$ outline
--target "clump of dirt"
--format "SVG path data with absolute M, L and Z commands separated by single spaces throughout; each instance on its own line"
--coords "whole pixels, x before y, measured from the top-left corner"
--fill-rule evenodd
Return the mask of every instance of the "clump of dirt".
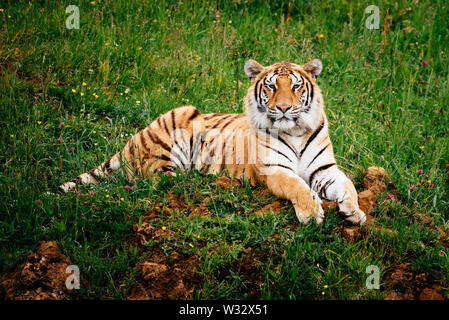
M 286 206 L 286 204 L 285 202 L 280 200 L 277 200 L 273 202 L 264 206 L 263 208 L 259 210 L 255 213 L 257 216 L 261 216 L 268 213 L 273 212 L 271 213 L 277 214 L 281 211 L 280 210 Z
M 368 215 L 372 215 L 376 202 L 376 193 L 369 189 L 364 191 L 363 191 L 358 194 L 358 200 L 360 209 Z
M 388 177 L 384 168 L 380 167 L 376 167 L 372 166 L 367 169 L 364 180 L 364 185 L 367 189 L 371 190 L 375 193 L 382 193 L 385 191 L 386 187 L 386 183 L 385 183 L 388 178 Z
M 37 251 L 29 255 L 23 264 L 19 265 L 10 275 L 7 279 L 0 283 L 0 298 L 10 300 L 60 300 L 65 299 L 68 293 L 66 286 L 66 279 L 70 274 L 66 274 L 66 269 L 71 263 L 67 256 L 62 253 L 54 240 L 49 242 L 42 241 Z
M 413 300 L 417 299 L 422 300 L 443 300 L 444 298 L 441 292 L 441 286 L 437 284 L 430 274 L 426 273 L 418 273 L 407 263 L 403 263 L 385 275 L 385 289 L 388 293 L 386 297 L 387 300 Z
M 219 186 L 224 189 L 227 189 L 231 187 L 232 186 L 241 186 L 241 184 L 238 180 L 229 178 L 224 176 L 219 176 L 221 177 L 217 177 L 213 182 L 212 180 L 212 184 L 215 184 Z
M 191 299 L 191 295 L 195 287 L 199 286 L 200 282 L 200 278 L 196 271 L 199 267 L 199 259 L 197 255 L 185 256 L 176 252 L 172 252 L 170 256 L 166 257 L 157 254 L 152 256 L 151 260 L 144 261 L 138 265 L 138 270 L 140 271 L 140 275 L 131 289 L 131 292 L 127 299 L 132 300 L 163 299 L 178 300 Z
M 323 198 L 321 205 L 325 213 L 325 216 L 329 211 L 333 210 L 337 210 L 337 203 L 333 201 L 324 200 Z
M 362 237 L 362 235 L 358 226 L 354 226 L 347 228 L 343 229 L 342 234 L 345 239 L 349 242 L 354 242 L 359 241 Z
M 171 237 L 175 234 L 175 232 L 164 227 L 162 228 L 157 228 L 147 222 L 143 222 L 139 228 L 136 224 L 134 227 L 135 232 L 136 231 L 139 244 L 142 245 L 146 245 L 149 241 L 150 240 L 159 240 Z
M 190 208 L 190 213 L 197 215 L 203 216 L 203 217 L 207 216 L 211 216 L 211 212 L 209 210 L 207 206 L 211 199 L 210 197 L 207 197 L 203 199 L 203 201 L 196 207 Z

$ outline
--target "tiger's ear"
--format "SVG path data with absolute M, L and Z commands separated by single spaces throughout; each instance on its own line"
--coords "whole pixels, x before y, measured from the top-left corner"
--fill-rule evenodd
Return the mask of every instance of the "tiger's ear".
M 313 79 L 315 80 L 322 70 L 322 64 L 321 60 L 315 58 L 311 60 L 302 66 L 303 70 L 312 75 Z
M 251 59 L 247 61 L 246 62 L 244 66 L 244 70 L 247 76 L 253 81 L 257 76 L 264 68 L 263 66 L 254 60 Z

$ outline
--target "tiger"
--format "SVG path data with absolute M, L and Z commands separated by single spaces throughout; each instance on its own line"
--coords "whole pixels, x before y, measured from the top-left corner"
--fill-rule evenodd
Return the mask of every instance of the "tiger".
M 339 168 L 336 162 L 329 134 L 322 93 L 316 81 L 323 68 L 321 60 L 315 58 L 302 65 L 284 61 L 275 63 L 266 67 L 251 59 L 245 62 L 244 70 L 251 82 L 244 99 L 245 113 L 211 113 L 203 114 L 194 106 L 184 106 L 173 109 L 161 115 L 129 139 L 124 148 L 95 168 L 59 186 L 61 192 L 77 191 L 78 186 L 96 184 L 108 179 L 113 172 L 120 171 L 130 181 L 165 174 L 175 175 L 179 172 L 196 169 L 208 174 L 218 174 L 226 172 L 232 177 L 248 179 L 252 185 L 260 183 L 266 186 L 275 196 L 289 200 L 292 204 L 298 221 L 306 225 L 312 219 L 319 225 L 325 218 L 321 198 L 336 202 L 339 210 L 350 223 L 362 225 L 366 220 L 366 214 L 359 208 L 358 195 L 353 183 Z

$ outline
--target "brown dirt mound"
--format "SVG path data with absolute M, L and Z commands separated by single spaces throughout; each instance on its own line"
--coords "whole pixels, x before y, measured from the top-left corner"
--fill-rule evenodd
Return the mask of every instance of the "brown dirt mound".
M 426 273 L 418 273 L 407 263 L 403 263 L 385 275 L 385 289 L 388 293 L 386 297 L 387 300 L 440 300 L 445 299 L 441 293 L 441 286 L 437 284 L 430 274 Z
M 60 300 L 66 298 L 68 291 L 66 287 L 65 282 L 69 274 L 66 274 L 66 267 L 72 264 L 69 259 L 62 253 L 54 241 L 48 242 L 42 241 L 37 251 L 31 254 L 26 258 L 25 262 L 16 268 L 7 279 L 0 283 L 0 297 L 9 300 Z

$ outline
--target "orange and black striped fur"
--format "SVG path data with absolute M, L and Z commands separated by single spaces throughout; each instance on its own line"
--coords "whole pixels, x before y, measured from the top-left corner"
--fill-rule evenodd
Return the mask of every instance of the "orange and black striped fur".
M 114 171 L 121 171 L 131 180 L 140 177 L 148 177 L 156 171 L 163 171 L 173 175 L 176 170 L 184 171 L 194 168 L 209 173 L 217 173 L 227 170 L 231 176 L 249 178 L 253 184 L 258 181 L 266 185 L 274 195 L 291 200 L 299 221 L 306 223 L 312 217 L 320 224 L 324 218 L 320 197 L 337 202 L 340 210 L 353 223 L 365 223 L 365 214 L 359 209 L 357 193 L 353 184 L 337 166 L 328 132 L 328 123 L 325 115 L 323 99 L 321 92 L 315 81 L 322 69 L 321 60 L 314 59 L 303 65 L 281 62 L 265 67 L 253 60 L 245 62 L 245 71 L 252 83 L 245 98 L 246 114 L 213 113 L 204 115 L 196 107 L 188 106 L 174 109 L 162 115 L 131 138 L 122 150 L 96 168 L 60 186 L 63 192 L 76 189 L 77 185 L 99 183 Z

